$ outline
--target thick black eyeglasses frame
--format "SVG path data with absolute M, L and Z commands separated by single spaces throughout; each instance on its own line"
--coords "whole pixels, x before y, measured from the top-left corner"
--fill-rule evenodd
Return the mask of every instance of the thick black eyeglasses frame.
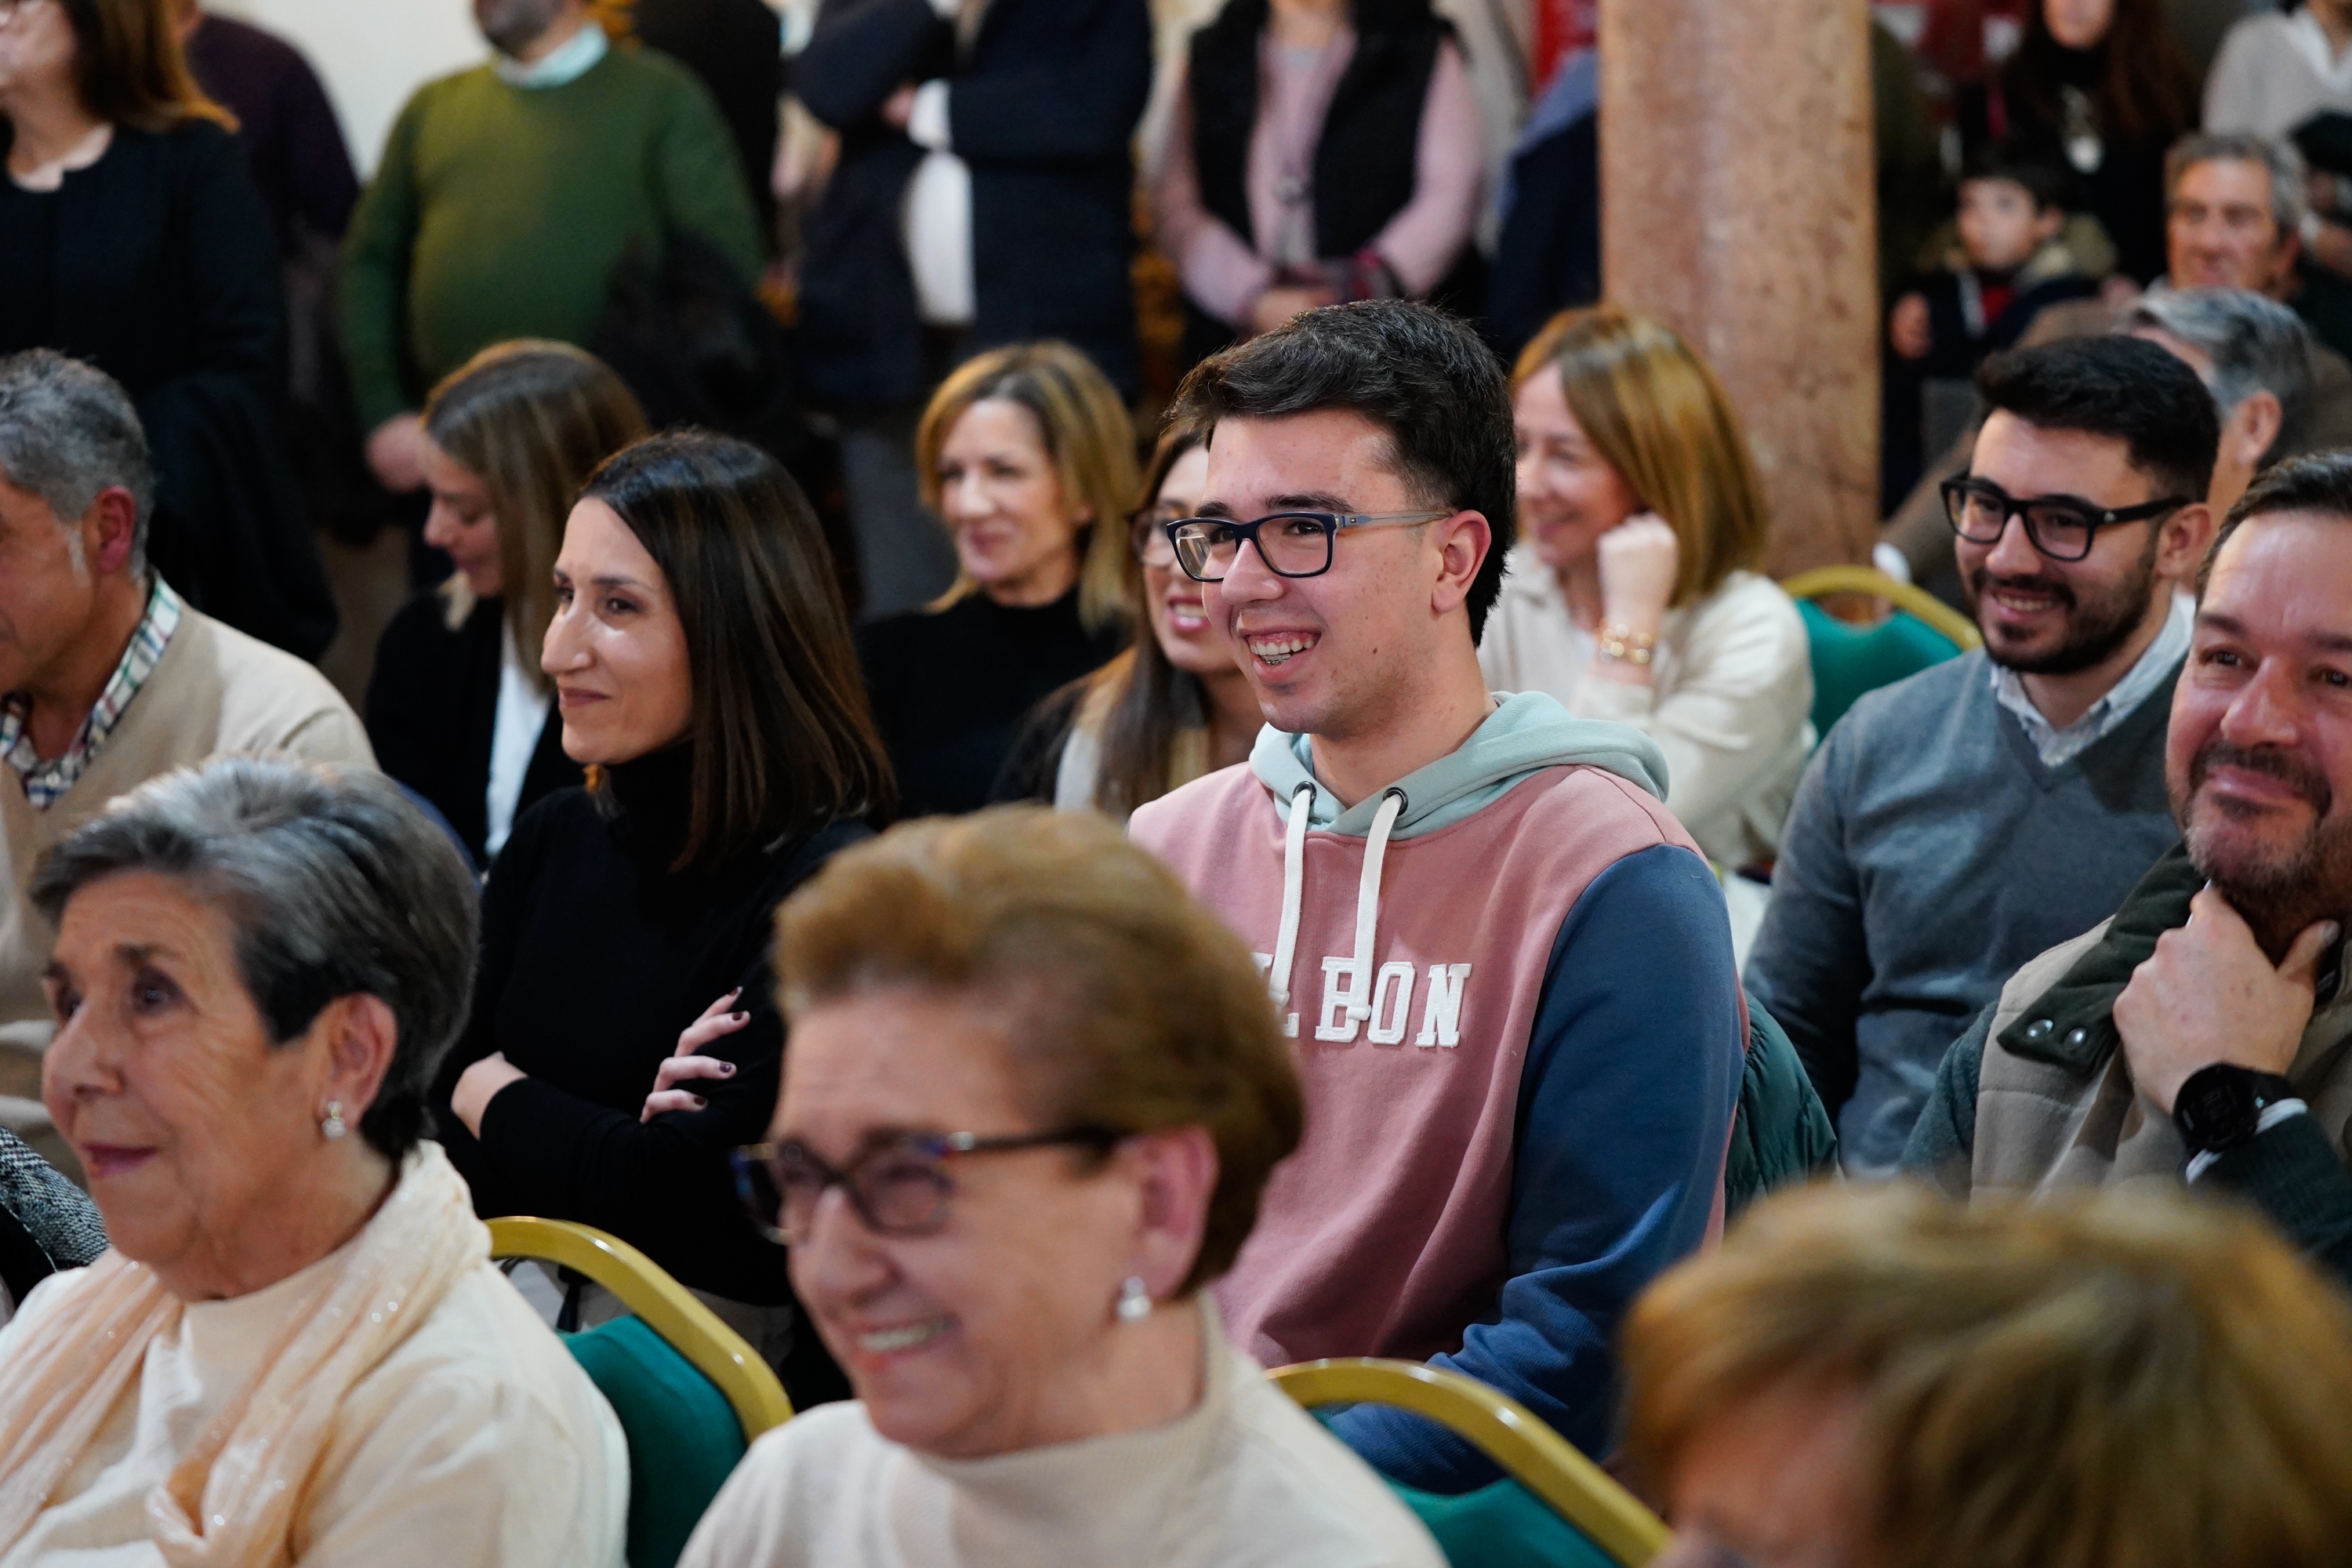
M 1234 540 L 1236 561 L 1242 543 L 1256 546 L 1261 563 L 1274 574 L 1297 580 L 1328 574 L 1334 561 L 1336 534 L 1340 531 L 1370 527 L 1414 525 L 1434 521 L 1454 515 L 1453 510 L 1428 510 L 1383 514 L 1349 514 L 1310 511 L 1283 511 L 1245 522 L 1222 518 L 1182 518 L 1165 525 L 1165 531 L 1179 565 L 1196 582 L 1218 582 L 1223 578 L 1204 576 L 1186 561 L 1181 530 L 1202 525 L 1222 529 Z M 1275 565 L 1259 542 L 1259 531 L 1269 523 L 1305 521 L 1316 523 L 1325 538 L 1323 563 L 1310 572 L 1287 572 Z
M 2085 559 L 2094 547 L 2099 528 L 2158 518 L 2192 503 L 2185 498 L 2165 498 L 2122 509 L 2097 510 L 2071 497 L 2016 498 L 1984 481 L 1958 477 L 1943 481 L 1939 487 L 1948 522 L 1958 537 L 1981 544 L 1998 543 L 2011 517 L 2020 519 L 2035 551 L 2050 559 L 2067 563 Z M 2052 549 L 2046 544 L 2030 512 L 2032 508 L 2062 509 L 2078 515 L 2085 531 L 2083 550 L 2071 555 Z M 1962 525 L 1960 514 L 1964 499 L 1973 498 L 2001 508 L 2000 528 L 1990 538 L 1969 533 Z
M 954 1191 L 951 1182 L 942 1181 L 930 1215 L 913 1225 L 887 1225 L 875 1213 L 858 1181 L 862 1173 L 883 1158 L 913 1152 L 940 1164 L 954 1157 L 1057 1146 L 1082 1146 L 1108 1153 L 1129 1135 L 1106 1126 L 1082 1125 L 1064 1129 L 1021 1134 L 984 1135 L 968 1131 L 941 1134 L 906 1134 L 872 1146 L 837 1168 L 795 1140 L 740 1146 L 729 1157 L 740 1199 L 760 1230 L 771 1242 L 789 1246 L 794 1240 L 782 1224 L 783 1184 L 774 1169 L 784 1150 L 794 1148 L 822 1179 L 817 1194 L 838 1185 L 866 1227 L 879 1236 L 911 1237 L 933 1234 L 944 1225 Z M 751 1168 L 763 1166 L 778 1197 L 778 1211 L 771 1216 L 751 1190 Z

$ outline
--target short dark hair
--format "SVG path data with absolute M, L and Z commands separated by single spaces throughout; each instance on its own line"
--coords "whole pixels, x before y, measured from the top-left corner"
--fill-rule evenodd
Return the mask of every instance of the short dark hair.
M 1418 301 L 1382 299 L 1327 307 L 1302 313 L 1282 327 L 1213 355 L 1190 372 L 1177 394 L 1173 417 L 1212 430 L 1223 418 L 1276 418 L 1328 410 L 1354 412 L 1388 432 L 1398 474 L 1421 505 L 1479 511 L 1488 522 L 1493 542 L 1469 590 L 1467 606 L 1474 642 L 1499 593 L 1507 555 L 1516 538 L 1516 449 L 1509 385 L 1502 363 L 1466 323 L 1446 312 Z
M 1963 163 L 1959 181 L 2000 181 L 2016 184 L 2027 191 L 2038 213 L 2072 207 L 2077 200 L 2075 185 L 2065 170 L 2030 148 L 2011 142 L 1981 148 Z
M 230 921 L 238 974 L 276 1044 L 301 1036 L 329 1002 L 352 994 L 375 995 L 391 1009 L 396 1026 L 394 1051 L 375 1100 L 360 1117 L 359 1131 L 373 1148 L 397 1162 L 426 1131 L 428 1090 L 441 1059 L 465 1021 L 471 999 L 478 929 L 476 883 L 461 849 L 392 780 L 369 769 L 313 767 L 289 761 L 223 756 L 152 778 L 44 853 L 28 888 L 32 903 L 53 924 L 81 889 L 119 872 L 147 870 L 184 883 L 225 910 Z
M 614 455 L 591 474 L 582 495 L 609 506 L 653 557 L 667 580 L 685 634 L 692 689 L 690 806 L 678 868 L 730 857 L 782 837 L 810 833 L 839 818 L 888 814 L 894 804 L 890 771 L 859 672 L 846 612 L 821 527 L 801 488 L 773 458 L 740 439 L 687 429 L 647 437 Z
M 2130 465 L 2151 480 L 2159 493 L 2200 500 L 2208 494 L 2219 444 L 2219 420 L 2211 395 L 2192 369 L 2161 346 L 2141 339 L 2115 335 L 2075 339 L 1995 354 L 1979 366 L 1976 386 L 1989 411 L 2005 412 L 2042 428 L 2076 431 L 2125 442 Z
M 2352 522 L 2352 450 L 2337 449 L 2284 460 L 2256 478 L 2229 512 L 2200 569 L 2197 583 L 2197 595 L 2201 601 L 2221 549 L 2244 522 L 2260 514 L 2291 511 L 2308 511 L 2333 515 Z

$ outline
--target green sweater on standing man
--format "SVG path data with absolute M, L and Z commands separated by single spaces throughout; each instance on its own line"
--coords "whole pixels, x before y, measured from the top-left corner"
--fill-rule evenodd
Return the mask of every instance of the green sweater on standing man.
M 684 66 L 654 51 L 615 47 L 577 79 L 558 86 L 521 87 L 504 81 L 488 64 L 425 84 L 408 101 L 390 133 L 379 170 L 356 211 L 345 247 L 341 303 L 346 352 L 364 429 L 419 405 L 430 386 L 484 346 L 519 336 L 586 344 L 604 310 L 612 272 L 633 239 L 657 247 L 678 230 L 700 233 L 752 279 L 763 254 L 752 209 L 727 131 L 706 89 Z

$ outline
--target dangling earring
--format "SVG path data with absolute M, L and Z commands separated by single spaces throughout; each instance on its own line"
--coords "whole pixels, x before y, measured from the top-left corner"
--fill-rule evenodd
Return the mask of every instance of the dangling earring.
M 1130 1323 L 1139 1321 L 1150 1314 L 1154 1304 L 1146 1283 L 1140 1277 L 1131 1275 L 1123 1281 L 1116 1309 L 1116 1315 L 1120 1321 Z
M 349 1131 L 343 1114 L 343 1109 L 341 1100 L 331 1100 L 327 1103 L 326 1114 L 320 1123 L 320 1131 L 323 1137 L 330 1141 L 341 1140 Z

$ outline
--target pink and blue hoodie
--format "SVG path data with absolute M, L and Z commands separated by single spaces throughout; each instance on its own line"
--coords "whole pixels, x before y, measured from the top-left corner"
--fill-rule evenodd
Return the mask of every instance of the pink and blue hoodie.
M 1627 726 L 1573 719 L 1547 695 L 1509 696 L 1457 751 L 1347 810 L 1312 775 L 1307 738 L 1265 730 L 1249 763 L 1198 780 L 1136 813 L 1131 831 L 1249 942 L 1264 969 L 1307 1085 L 1303 1144 L 1272 1176 L 1255 1231 L 1217 1294 L 1236 1341 L 1269 1366 L 1333 1355 L 1430 1359 L 1500 1388 L 1596 1456 L 1611 1437 L 1615 1324 L 1640 1289 L 1719 1229 L 1722 1167 L 1742 1074 L 1746 1023 L 1721 889 L 1691 838 L 1664 807 L 1665 763 L 1650 740 Z M 1433 1491 L 1467 1490 L 1496 1473 L 1466 1443 L 1396 1409 L 1359 1405 L 1336 1419 L 1338 1433 L 1387 1474 Z

